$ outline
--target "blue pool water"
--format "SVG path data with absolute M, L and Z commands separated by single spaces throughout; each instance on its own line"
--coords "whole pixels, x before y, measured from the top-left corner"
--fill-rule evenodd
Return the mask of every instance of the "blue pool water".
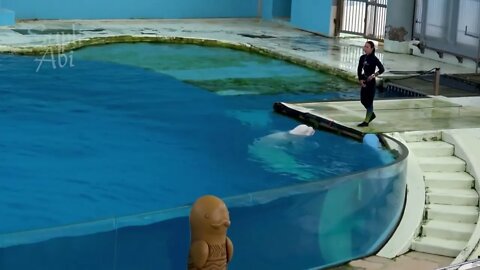
M 229 264 L 229 269 L 317 269 L 372 254 L 386 241 L 401 214 L 405 191 L 404 167 L 395 165 L 381 170 L 320 182 L 313 182 L 278 191 L 269 191 L 261 195 L 253 195 L 253 199 L 258 203 L 238 206 L 231 199 L 228 202 L 232 224 L 227 233 L 234 243 L 234 258 Z M 61 237 L 37 243 L 0 248 L 0 269 L 11 270 L 47 269 L 52 270 L 111 269 L 118 270 L 141 269 L 186 269 L 189 245 L 189 232 L 188 215 L 179 216 L 149 225 L 124 227 L 107 231 L 74 237 Z
M 225 197 L 323 179 L 379 166 L 385 163 L 374 150 L 355 141 L 318 131 L 314 136 L 301 140 L 272 140 L 270 134 L 280 134 L 296 126 L 297 122 L 272 112 L 272 103 L 279 101 L 301 101 L 359 97 L 356 88 L 338 89 L 322 88 L 321 80 L 328 81 L 325 85 L 352 86 L 345 81 L 278 61 L 224 49 L 192 47 L 188 50 L 184 47 L 139 44 L 94 47 L 75 52 L 74 68 L 54 68 L 45 65 L 36 73 L 37 64 L 32 57 L 0 56 L 0 211 L 2 218 L 0 233 L 14 232 L 62 225 L 169 208 L 190 203 L 203 194 L 210 193 Z M 212 50 L 208 57 L 233 54 L 235 68 L 228 66 L 228 61 L 217 61 L 224 66 L 215 69 L 215 60 L 211 65 L 199 64 L 188 67 L 179 64 L 162 73 L 158 66 L 164 65 L 168 60 L 149 56 L 157 48 L 165 55 L 175 55 L 178 51 Z M 275 74 L 301 78 L 313 78 L 311 84 L 317 87 L 315 91 L 258 91 L 253 87 L 258 80 L 271 78 Z M 122 58 L 121 53 L 111 61 L 103 58 L 110 47 L 112 52 L 131 51 L 136 46 L 144 46 L 133 50 L 140 59 L 150 59 L 148 63 L 157 63 L 155 67 L 120 63 L 119 59 L 136 59 L 132 55 Z M 219 89 L 217 84 L 236 73 L 244 74 L 243 89 Z M 205 79 L 191 74 L 212 74 Z M 213 89 L 202 89 L 201 85 L 211 85 Z M 285 82 L 291 82 L 292 78 L 281 78 Z M 238 65 L 247 60 L 248 65 Z M 246 76 L 247 71 L 256 76 Z M 258 67 L 259 72 L 250 72 Z

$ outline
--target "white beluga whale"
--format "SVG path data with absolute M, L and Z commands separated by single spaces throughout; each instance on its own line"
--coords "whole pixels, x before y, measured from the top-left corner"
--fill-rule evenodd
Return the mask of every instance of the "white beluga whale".
M 311 150 L 318 147 L 317 143 L 305 140 L 306 138 L 314 135 L 315 131 L 312 127 L 303 124 L 296 126 L 293 130 L 276 132 L 257 139 L 249 146 L 249 153 L 252 159 L 261 163 L 263 168 L 267 170 L 275 173 L 291 175 L 300 180 L 312 180 L 315 176 L 312 172 L 312 166 L 300 163 L 295 157 L 295 154 L 298 154 L 304 151 Z
M 301 124 L 296 127 L 288 132 L 290 134 L 300 136 L 310 136 L 314 135 L 315 131 L 313 128 L 303 124 Z

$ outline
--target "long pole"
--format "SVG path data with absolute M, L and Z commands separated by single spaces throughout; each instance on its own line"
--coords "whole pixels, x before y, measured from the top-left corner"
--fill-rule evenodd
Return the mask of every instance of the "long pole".
M 477 36 L 478 41 L 477 50 L 476 69 L 475 73 L 477 74 L 478 73 L 480 54 L 480 35 Z M 480 17 L 477 16 L 477 22 L 480 27 Z M 479 13 L 480 11 L 480 4 L 479 6 Z
M 339 36 L 342 28 L 343 23 L 344 1 L 346 0 L 338 0 L 337 2 L 337 6 L 335 24 L 335 31 L 334 36 L 337 37 Z
M 263 6 L 262 0 L 258 0 L 257 12 L 257 16 L 260 20 L 262 17 L 262 11 L 263 13 L 262 4 Z
M 476 68 L 475 73 L 478 73 L 480 54 L 480 37 L 478 37 L 477 52 L 476 64 Z
M 440 94 L 440 68 L 435 68 L 435 72 L 434 85 L 434 95 L 437 96 Z
M 477 43 L 477 51 L 476 62 L 475 60 L 476 66 L 475 73 L 478 73 L 479 64 L 480 60 L 480 34 L 475 35 L 470 33 L 468 33 L 468 26 L 465 26 L 465 35 L 470 37 L 477 38 L 478 42 Z M 480 27 L 480 18 L 478 18 L 479 25 Z

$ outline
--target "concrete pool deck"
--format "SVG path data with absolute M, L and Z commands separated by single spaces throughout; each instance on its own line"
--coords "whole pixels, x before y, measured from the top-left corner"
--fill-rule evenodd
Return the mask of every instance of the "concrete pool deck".
M 387 133 L 413 131 L 476 128 L 480 127 L 480 108 L 471 106 L 465 106 L 450 101 L 446 98 L 440 98 L 435 98 L 408 99 L 394 100 L 379 100 L 374 102 L 375 110 L 377 117 L 368 127 L 357 127 L 357 124 L 362 122 L 365 117 L 365 110 L 359 101 L 318 102 L 289 104 L 290 103 L 282 103 L 283 106 L 299 112 L 317 117 L 319 122 L 324 122 L 326 128 L 331 125 L 335 129 L 339 129 L 341 133 L 343 129 L 353 130 L 362 135 L 369 133 Z M 480 104 L 480 98 L 477 97 L 476 99 Z
M 355 80 L 358 59 L 362 52 L 363 38 L 353 38 L 329 39 L 273 22 L 264 22 L 253 19 L 206 19 L 202 20 L 112 20 L 72 21 L 40 20 L 19 22 L 13 27 L 0 27 L 0 52 L 6 53 L 29 54 L 60 53 L 66 50 L 79 48 L 83 46 L 116 42 L 141 41 L 173 42 L 186 43 L 195 42 L 200 44 L 221 45 L 255 51 L 318 69 L 322 69 Z M 358 131 L 363 132 L 389 132 L 396 131 L 400 128 L 407 130 L 480 127 L 480 108 L 475 108 L 480 102 L 478 98 L 459 98 L 451 99 L 386 101 L 376 102 L 377 118 L 371 127 Z M 450 264 L 453 259 L 413 252 L 393 260 L 372 257 L 353 262 L 341 269 L 434 269 Z M 444 63 L 415 56 L 383 52 L 381 46 L 377 54 L 382 60 L 387 71 L 384 77 L 395 77 L 394 71 L 425 71 L 437 67 L 441 68 L 442 73 L 473 73 L 474 69 L 458 65 Z M 328 112 L 329 116 L 356 130 L 355 124 L 363 119 L 364 111 L 358 101 L 351 101 L 339 106 L 335 102 L 294 104 L 312 112 L 322 114 Z M 464 117 L 464 113 L 471 113 L 473 118 Z M 32 71 L 38 63 L 32 62 Z M 437 114 L 442 120 L 435 120 Z M 419 114 L 422 120 L 418 121 Z M 396 111 L 390 109 L 396 107 Z
M 319 69 L 323 69 L 354 79 L 359 57 L 363 54 L 362 47 L 366 39 L 355 37 L 333 39 L 327 38 L 273 22 L 265 22 L 254 19 L 193 19 L 189 20 L 43 20 L 21 21 L 12 27 L 0 27 L 0 52 L 26 54 L 40 54 L 51 51 L 74 49 L 87 45 L 108 43 L 125 41 L 193 42 L 215 45 L 223 45 L 256 51 L 292 61 L 296 63 Z M 458 65 L 449 64 L 410 55 L 389 53 L 385 52 L 379 46 L 377 54 L 384 63 L 387 71 L 384 76 L 397 76 L 389 71 L 425 71 L 439 66 L 442 73 L 473 73 L 474 69 Z

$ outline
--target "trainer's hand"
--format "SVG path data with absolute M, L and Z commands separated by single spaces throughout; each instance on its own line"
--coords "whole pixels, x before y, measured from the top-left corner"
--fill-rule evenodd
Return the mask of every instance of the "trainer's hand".
M 365 80 L 359 80 L 359 82 L 361 86 L 362 87 L 366 87 Z

